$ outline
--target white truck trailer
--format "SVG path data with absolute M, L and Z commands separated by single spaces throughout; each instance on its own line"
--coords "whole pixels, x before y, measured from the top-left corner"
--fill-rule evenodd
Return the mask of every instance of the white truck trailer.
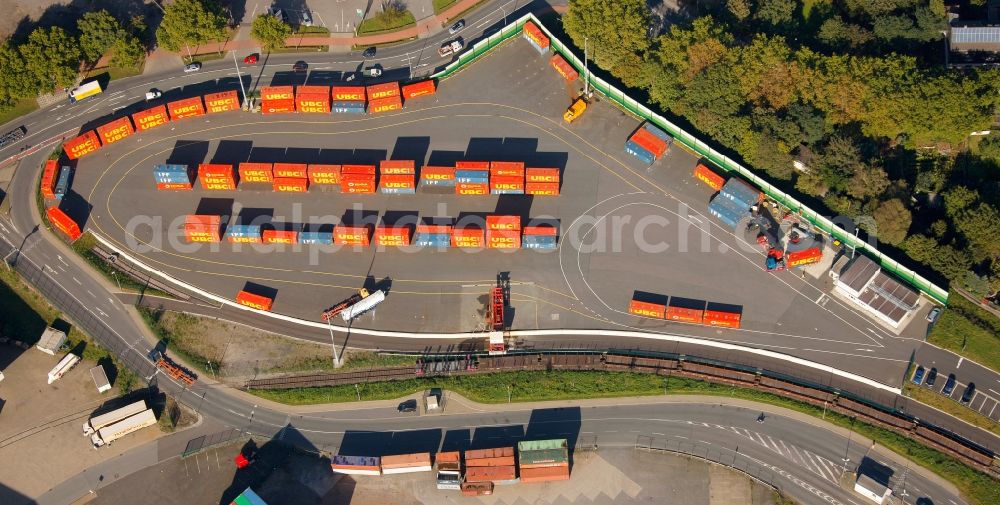
M 157 420 L 151 408 L 147 410 L 100 429 L 90 437 L 95 448 L 109 444 L 122 437 L 146 427 L 156 424 Z
M 144 399 L 120 408 L 94 417 L 83 424 L 83 436 L 89 436 L 101 429 L 105 427 L 137 414 L 147 409 Z
M 69 353 L 63 357 L 53 369 L 48 372 L 48 384 L 51 384 L 60 378 L 71 369 L 80 361 L 80 357 L 72 353 Z

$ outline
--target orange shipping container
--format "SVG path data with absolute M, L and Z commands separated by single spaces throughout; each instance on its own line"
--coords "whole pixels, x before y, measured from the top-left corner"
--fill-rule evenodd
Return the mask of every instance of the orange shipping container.
M 240 109 L 240 101 L 236 90 L 209 94 L 204 95 L 204 101 L 206 109 L 208 113 L 218 113 Z
M 228 242 L 233 243 L 262 243 L 262 236 L 235 236 L 227 235 Z
M 371 101 L 395 97 L 400 97 L 400 89 L 398 81 L 372 85 L 366 87 L 366 91 L 368 100 Z
M 422 96 L 434 94 L 436 91 L 435 81 L 432 79 L 409 84 L 402 87 L 402 94 L 405 99 L 410 99 Z
M 451 235 L 453 231 L 453 227 L 449 225 L 416 225 L 416 234 L 447 234 Z
M 514 456 L 514 449 L 511 445 L 506 447 L 502 447 L 473 450 L 467 450 L 464 454 L 466 460 L 473 459 Z
M 515 479 L 515 466 L 500 466 L 498 467 L 475 467 L 467 468 L 465 480 L 468 482 L 486 482 L 507 481 Z
M 245 291 L 241 290 L 237 295 L 236 300 L 238 304 L 264 311 L 270 311 L 273 304 L 273 299 Z
M 695 168 L 694 173 L 694 177 L 700 180 L 716 191 L 720 191 L 726 180 L 704 164 L 700 163 Z
M 234 174 L 232 165 L 228 164 L 219 164 L 201 163 L 198 168 L 198 177 L 207 177 L 212 178 L 217 177 L 232 178 Z
M 484 457 L 470 458 L 467 455 L 465 461 L 468 468 L 476 467 L 500 467 L 511 466 L 515 464 L 513 455 L 507 456 Z
M 346 164 L 342 166 L 341 174 L 361 174 L 374 176 L 376 173 L 376 165 L 348 165 Z
M 167 103 L 167 106 L 172 120 L 176 120 L 191 117 L 200 116 L 205 114 L 205 110 L 202 102 L 202 98 L 199 96 Z
M 276 192 L 308 192 L 308 178 L 295 178 L 279 177 L 275 176 L 273 183 L 273 190 Z
M 568 81 L 575 81 L 579 76 L 577 72 L 563 57 L 558 54 L 554 54 L 550 61 L 551 65 Z
M 374 114 L 388 112 L 402 109 L 402 103 L 399 96 L 389 98 L 373 100 L 369 101 L 368 108 L 368 112 Z
M 360 246 L 368 246 L 370 243 L 370 235 L 368 227 L 355 227 L 340 225 L 334 227 L 334 243 L 337 245 Z
M 558 236 L 558 230 L 555 226 L 545 225 L 541 225 L 539 226 L 525 226 L 523 229 L 523 235 L 544 236 Z
M 498 190 L 515 190 L 522 191 L 525 189 L 525 185 L 523 176 L 490 176 L 490 188 Z
M 273 182 L 272 163 L 267 163 L 246 162 L 239 165 L 239 176 L 241 182 L 257 182 L 266 183 Z
M 560 185 L 558 182 L 552 183 L 533 183 L 529 182 L 525 184 L 525 193 L 529 195 L 548 196 L 558 196 L 560 193 Z
M 281 230 L 266 229 L 262 231 L 263 244 L 297 244 L 297 231 Z
M 362 86 L 333 86 L 331 90 L 331 96 L 333 101 L 366 101 L 366 89 Z
M 44 198 L 49 199 L 54 199 L 55 197 L 54 191 L 57 181 L 58 171 L 59 167 L 56 160 L 48 160 L 45 165 L 40 185 L 40 190 Z
M 556 183 L 560 182 L 560 170 L 557 168 L 527 168 L 525 171 L 526 176 L 525 178 L 527 183 Z
M 315 85 L 300 85 L 295 88 L 296 95 L 322 95 L 328 98 L 331 94 L 331 86 Z
M 485 244 L 485 237 L 484 230 L 477 228 L 455 228 L 452 232 L 451 243 L 452 247 L 477 248 L 482 248 Z
M 503 215 L 490 215 L 486 217 L 486 226 L 488 230 L 515 231 L 519 231 L 521 228 L 521 221 L 519 216 Z
M 88 131 L 79 136 L 65 142 L 63 146 L 68 158 L 73 160 L 95 151 L 101 147 L 100 141 L 97 135 L 94 131 Z
M 178 183 L 157 183 L 156 186 L 157 190 L 189 190 L 193 189 L 193 185 L 190 183 L 176 182 Z
M 262 101 L 261 110 L 262 114 L 288 113 L 295 112 L 295 101 L 290 99 L 288 100 L 272 100 Z
M 294 90 L 292 86 L 270 86 L 261 88 L 260 98 L 264 101 L 290 101 L 294 99 Z
M 700 309 L 687 308 L 674 306 L 668 306 L 664 318 L 668 320 L 701 324 L 703 321 L 704 311 Z
M 203 179 L 201 184 L 203 189 L 210 190 L 227 190 L 231 191 L 236 189 L 236 184 L 233 182 L 213 182 L 207 181 Z
M 490 163 L 485 161 L 472 161 L 465 160 L 461 161 L 456 161 L 455 168 L 459 170 L 488 170 L 490 166 Z
M 405 246 L 410 245 L 410 230 L 406 227 L 392 227 L 380 226 L 375 228 L 375 242 L 377 246 Z
M 653 134 L 644 128 L 640 128 L 629 138 L 634 142 L 651 153 L 658 158 L 664 154 L 668 148 L 668 144 L 662 139 Z
M 146 110 L 137 112 L 132 115 L 133 122 L 137 131 L 143 131 L 166 124 L 170 121 L 169 115 L 165 105 L 160 105 Z
M 541 482 L 552 481 L 569 480 L 570 476 L 568 463 L 563 465 L 555 466 L 531 468 L 526 468 L 522 467 L 520 470 L 520 479 L 522 483 Z
M 486 237 L 487 247 L 491 249 L 519 249 L 521 246 L 521 236 L 520 231 L 487 230 Z
M 736 313 L 707 310 L 704 313 L 704 324 L 714 326 L 733 328 L 740 328 L 741 318 L 741 314 Z
M 272 169 L 274 177 L 279 178 L 308 178 L 308 172 L 307 165 L 303 163 L 274 163 Z
M 490 163 L 490 170 L 491 176 L 516 176 L 524 178 L 525 174 L 525 166 L 523 162 L 501 162 L 495 161 Z
M 342 183 L 342 192 L 350 194 L 372 194 L 376 192 L 376 188 L 374 183 L 366 184 L 357 183 L 350 186 L 345 187 Z
M 380 162 L 379 170 L 380 174 L 384 175 L 415 174 L 415 160 L 385 160 Z
M 813 247 L 808 249 L 787 253 L 785 257 L 786 264 L 788 268 L 791 268 L 819 262 L 822 258 L 822 253 L 821 249 L 817 247 Z
M 77 240 L 82 234 L 81 230 L 75 221 L 74 221 L 58 207 L 50 207 L 45 211 L 50 222 L 56 228 L 69 237 L 71 241 Z
M 393 455 L 382 456 L 380 461 L 383 469 L 407 468 L 416 467 L 430 467 L 431 463 L 430 453 L 417 453 L 413 454 Z
M 379 178 L 379 187 L 386 189 L 410 189 L 415 188 L 415 176 L 411 174 L 412 175 L 384 175 Z
M 340 184 L 341 165 L 319 164 L 309 164 L 307 170 L 309 180 L 311 184 Z
M 422 181 L 453 181 L 456 179 L 455 174 L 455 168 L 451 167 L 425 166 L 421 168 L 420 175 Z
M 629 308 L 629 313 L 635 315 L 652 318 L 663 319 L 666 311 L 666 305 L 645 302 L 634 299 L 630 301 Z
M 184 227 L 191 227 L 219 228 L 221 225 L 221 216 L 215 215 L 197 215 L 194 214 L 185 216 Z
M 330 106 L 329 93 L 325 92 L 321 94 L 311 94 L 299 93 L 296 98 L 296 107 L 298 112 L 309 113 L 329 113 L 331 109 Z
M 523 27 L 524 33 L 527 36 L 539 46 L 544 49 L 550 46 L 550 39 L 532 22 L 528 20 Z
M 456 186 L 456 195 L 489 195 L 489 184 L 485 183 L 458 183 Z

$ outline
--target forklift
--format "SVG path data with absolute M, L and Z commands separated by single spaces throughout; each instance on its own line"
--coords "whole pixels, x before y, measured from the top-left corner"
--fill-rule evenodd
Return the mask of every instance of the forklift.
M 572 122 L 579 117 L 586 111 L 588 103 L 583 95 L 581 95 L 574 101 L 566 111 L 563 116 L 564 121 L 568 124 Z

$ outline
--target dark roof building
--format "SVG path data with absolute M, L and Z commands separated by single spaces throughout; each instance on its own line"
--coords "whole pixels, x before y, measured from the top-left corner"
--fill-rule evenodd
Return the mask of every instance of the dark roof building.
M 881 271 L 880 266 L 865 255 L 857 255 L 840 271 L 835 283 L 835 289 L 876 317 L 896 329 L 911 312 L 916 311 L 919 294 Z

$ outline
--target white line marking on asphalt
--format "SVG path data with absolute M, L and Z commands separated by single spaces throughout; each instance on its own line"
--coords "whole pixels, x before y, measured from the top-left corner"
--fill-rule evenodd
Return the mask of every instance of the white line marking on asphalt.
M 96 295 L 92 292 L 89 290 L 87 290 L 87 293 L 91 295 L 92 297 L 96 298 Z
M 710 445 L 711 445 L 711 442 L 705 441 L 706 440 L 701 440 L 699 439 L 698 441 L 705 444 Z
M 856 348 L 855 350 L 859 351 L 868 352 L 874 352 L 874 350 L 870 349 Z
M 956 369 L 960 368 L 961 365 L 964 360 L 964 357 L 960 357 L 959 361 L 957 362 Z
M 997 405 L 997 402 L 995 402 L 993 408 L 992 408 L 988 417 L 992 418 L 992 416 Z
M 687 437 L 679 435 L 673 435 L 678 438 L 687 439 Z
M 618 431 L 616 430 L 605 430 L 604 433 L 618 433 Z
M 805 464 L 805 461 L 798 449 L 795 445 L 791 445 L 792 448 L 795 452 L 799 460 L 799 464 Z
M 77 284 L 82 286 L 82 284 L 76 277 L 72 277 L 73 281 L 75 281 Z
M 759 441 L 761 445 L 762 445 L 766 448 L 768 448 L 768 446 L 767 444 L 761 436 L 760 434 L 755 432 L 754 434 Z
M 837 477 L 835 473 L 831 468 L 832 462 L 821 457 L 817 455 L 818 460 L 822 464 L 824 468 L 830 475 L 830 479 L 835 482 L 837 481 Z M 830 465 L 826 464 L 829 463 Z
M 66 266 L 69 266 L 67 262 L 61 257 L 62 256 L 57 254 L 57 256 L 58 260 Z
M 651 434 L 661 436 L 665 436 L 665 434 L 664 433 L 660 433 L 654 432 Z
M 781 450 L 772 438 L 768 435 L 766 435 L 768 440 L 773 447 L 773 450 L 779 454 L 783 456 L 785 456 L 784 455 Z
M 868 328 L 869 333 L 870 332 L 880 339 L 884 339 L 885 338 L 873 329 L 872 328 Z
M 59 270 L 65 273 L 68 271 L 61 265 L 58 265 Z M 50 266 L 49 268 L 51 270 L 52 270 Z

